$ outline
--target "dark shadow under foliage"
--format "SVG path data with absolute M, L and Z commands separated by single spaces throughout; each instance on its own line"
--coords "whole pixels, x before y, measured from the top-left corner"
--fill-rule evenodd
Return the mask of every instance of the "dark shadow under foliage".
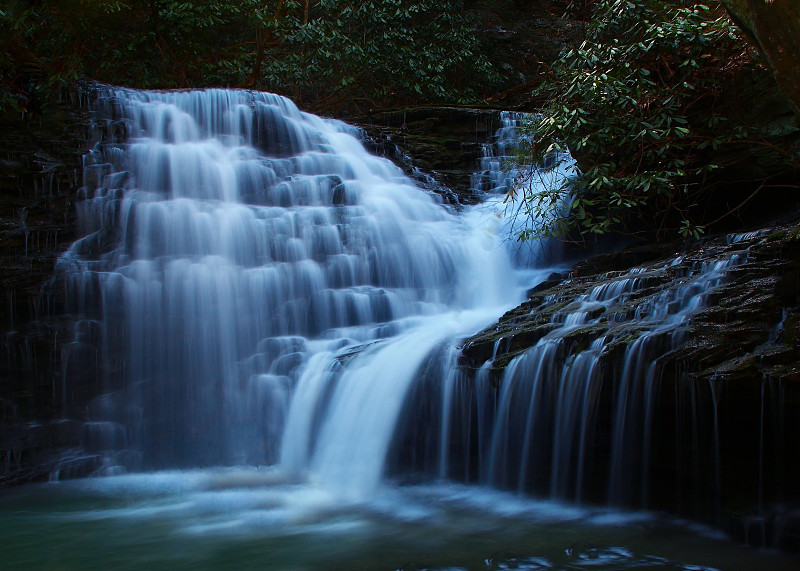
M 337 110 L 344 105 L 361 109 L 419 102 L 475 103 L 481 92 L 499 79 L 460 0 L 384 0 L 362 1 L 330 0 L 246 0 L 236 1 L 148 0 L 125 2 L 118 0 L 6 0 L 0 12 L 0 21 L 5 37 L 0 47 L 0 111 L 35 112 L 57 84 L 83 77 L 107 83 L 141 88 L 240 87 L 271 91 L 292 97 L 301 106 L 319 111 Z
M 511 197 L 529 224 L 521 233 L 522 240 L 546 234 L 579 239 L 611 232 L 660 237 L 679 235 L 696 238 L 708 229 L 719 232 L 727 220 L 759 205 L 761 199 L 768 200 L 770 190 L 780 189 L 784 200 L 797 195 L 800 151 L 796 145 L 798 124 L 787 102 L 780 95 L 772 75 L 721 6 L 688 1 L 664 2 L 653 0 L 599 0 L 594 3 L 582 43 L 562 53 L 538 90 L 549 101 L 541 116 L 530 123 L 534 143 L 529 152 L 539 162 L 555 150 L 568 150 L 576 160 L 582 176 L 546 190 L 520 182 Z M 557 223 L 539 221 L 552 219 L 555 211 Z

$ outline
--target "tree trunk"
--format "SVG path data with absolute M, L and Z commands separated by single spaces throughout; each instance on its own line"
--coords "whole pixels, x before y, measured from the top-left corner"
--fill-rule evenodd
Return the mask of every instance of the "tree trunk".
M 800 53 L 800 3 L 796 0 L 722 0 L 724 4 L 735 20 L 756 42 L 774 72 L 779 86 L 789 101 L 796 115 L 800 119 Z

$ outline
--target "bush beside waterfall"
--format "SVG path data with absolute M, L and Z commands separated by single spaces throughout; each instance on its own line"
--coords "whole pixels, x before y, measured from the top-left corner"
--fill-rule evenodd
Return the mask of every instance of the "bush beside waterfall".
M 575 238 L 613 232 L 696 238 L 732 214 L 738 214 L 758 193 L 786 181 L 786 174 L 800 166 L 800 155 L 787 135 L 797 131 L 796 121 L 773 117 L 782 105 L 766 98 L 752 84 L 775 83 L 722 7 L 684 1 L 671 3 L 648 0 L 604 0 L 595 2 L 582 44 L 564 51 L 539 89 L 550 102 L 529 126 L 534 141 L 527 154 L 541 161 L 554 151 L 570 151 L 583 175 L 543 190 L 530 188 L 523 179 L 510 193 L 521 213 L 533 222 L 520 233 L 522 240 L 546 234 Z M 535 225 L 544 212 L 558 212 L 560 224 Z M 764 170 L 764 162 L 774 163 Z

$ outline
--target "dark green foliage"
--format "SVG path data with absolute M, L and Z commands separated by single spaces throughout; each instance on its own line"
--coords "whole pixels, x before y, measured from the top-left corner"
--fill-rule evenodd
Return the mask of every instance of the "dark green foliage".
M 271 61 L 265 65 L 265 79 L 273 83 L 269 86 L 277 89 L 279 82 L 292 81 L 304 97 L 321 102 L 323 106 L 334 106 L 343 101 L 363 101 L 369 106 L 384 106 L 392 100 L 423 98 L 429 101 L 467 102 L 477 100 L 475 88 L 486 84 L 492 76 L 492 67 L 483 55 L 467 20 L 460 15 L 457 2 L 392 0 L 349 2 L 337 0 L 321 0 L 312 7 L 309 21 L 304 25 L 297 14 L 289 10 L 284 18 L 272 25 L 277 40 Z
M 478 44 L 458 0 L 353 0 L 266 0 L 215 1 L 211 0 L 44 0 L 36 2 L 13 0 L 3 2 L 0 17 L 3 29 L 9 31 L 0 50 L 0 70 L 3 82 L 0 100 L 3 109 L 31 111 L 31 89 L 48 90 L 63 81 L 83 77 L 114 84 L 148 88 L 230 86 L 272 90 L 298 98 L 305 106 L 329 110 L 345 102 L 361 106 L 406 103 L 422 98 L 427 102 L 475 101 L 479 89 L 492 81 L 492 67 Z
M 710 173 L 723 166 L 725 148 L 751 137 L 746 127 L 726 116 L 722 101 L 725 89 L 735 84 L 736 75 L 755 66 L 739 31 L 720 8 L 687 1 L 666 2 L 651 0 L 597 0 L 582 44 L 562 54 L 541 88 L 553 101 L 530 126 L 536 142 L 529 151 L 539 160 L 554 150 L 569 150 L 575 158 L 583 176 L 540 192 L 520 184 L 512 198 L 521 202 L 530 222 L 519 236 L 523 239 L 545 234 L 561 236 L 589 235 L 615 231 L 698 236 L 704 231 L 703 220 L 695 219 L 696 206 L 704 200 Z M 551 219 L 553 211 L 560 213 L 555 223 L 536 222 Z

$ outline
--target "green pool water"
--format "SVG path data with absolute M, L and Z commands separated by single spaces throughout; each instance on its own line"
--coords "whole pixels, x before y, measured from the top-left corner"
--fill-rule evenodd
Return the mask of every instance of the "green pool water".
M 277 472 L 248 468 L 130 475 L 32 485 L 0 491 L 0 560 L 2 569 L 244 569 L 309 570 L 392 569 L 672 569 L 701 570 L 800 569 L 800 557 L 737 545 L 711 529 L 651 513 L 625 513 L 546 502 L 481 488 L 445 484 L 403 487 L 387 486 L 363 501 L 344 501 L 313 482 L 296 483 L 285 480 Z

